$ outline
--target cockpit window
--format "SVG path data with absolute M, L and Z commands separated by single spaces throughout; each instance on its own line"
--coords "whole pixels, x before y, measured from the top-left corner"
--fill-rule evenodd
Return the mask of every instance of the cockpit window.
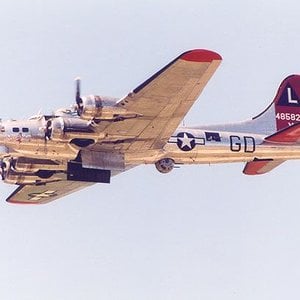
M 23 133 L 28 133 L 29 132 L 29 128 L 23 127 L 22 130 Z
M 19 128 L 15 127 L 14 128 L 13 126 L 12 131 L 16 133 L 19 132 Z

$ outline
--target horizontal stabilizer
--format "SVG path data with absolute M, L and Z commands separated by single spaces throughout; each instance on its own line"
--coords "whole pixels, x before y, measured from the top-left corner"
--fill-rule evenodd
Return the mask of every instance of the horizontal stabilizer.
M 270 143 L 283 144 L 295 144 L 300 143 L 300 123 L 298 123 L 293 125 L 275 133 L 265 138 L 265 141 Z
M 256 158 L 252 161 L 247 163 L 244 168 L 243 173 L 247 175 L 259 175 L 264 174 L 272 170 L 284 162 L 284 160 L 263 159 L 258 159 Z

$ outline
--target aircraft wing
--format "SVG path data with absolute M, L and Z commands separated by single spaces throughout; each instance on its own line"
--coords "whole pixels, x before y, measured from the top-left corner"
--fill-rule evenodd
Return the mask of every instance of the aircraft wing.
M 222 59 L 220 55 L 214 52 L 207 50 L 191 50 L 182 54 L 147 80 L 118 102 L 117 106 L 123 108 L 138 115 L 139 117 L 116 122 L 100 122 L 96 128 L 99 133 L 105 133 L 106 138 L 95 144 L 88 147 L 88 150 L 110 153 L 144 151 L 163 148 L 184 117 L 200 94 L 211 77 L 219 65 Z M 43 204 L 57 199 L 93 184 L 88 182 L 68 181 L 63 180 L 42 185 L 20 185 L 13 194 L 8 197 L 7 201 L 11 203 L 36 204 Z M 113 170 L 112 176 L 121 171 Z
M 160 149 L 164 146 L 172 134 L 176 129 L 195 101 L 199 96 L 205 86 L 219 65 L 222 59 L 220 55 L 214 52 L 206 50 L 192 50 L 182 54 L 158 72 L 136 88 L 124 98 L 119 101 L 117 105 L 141 116 L 123 121 L 106 124 L 99 124 L 98 131 L 107 133 L 107 140 L 92 146 L 92 150 L 110 150 L 133 151 Z M 114 143 L 110 143 L 110 137 L 114 139 Z
M 21 185 L 5 200 L 10 203 L 25 204 L 44 204 L 50 202 L 67 195 L 82 189 L 89 186 L 94 183 L 87 182 L 69 181 L 63 180 L 49 183 L 42 185 Z

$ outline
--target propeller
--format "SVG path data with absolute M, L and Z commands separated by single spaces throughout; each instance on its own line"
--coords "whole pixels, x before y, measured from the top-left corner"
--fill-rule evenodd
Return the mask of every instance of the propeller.
M 79 116 L 82 114 L 83 106 L 83 102 L 81 96 L 81 80 L 78 76 L 76 79 L 75 77 L 76 90 L 76 94 L 75 98 L 77 106 L 77 112 Z

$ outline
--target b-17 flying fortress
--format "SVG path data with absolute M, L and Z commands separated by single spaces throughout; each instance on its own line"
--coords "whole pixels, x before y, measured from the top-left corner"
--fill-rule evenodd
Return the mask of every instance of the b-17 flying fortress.
M 76 79 L 76 90 L 75 103 L 71 109 L 59 109 L 52 115 L 38 115 L 26 120 L 16 120 L 2 121 L 0 125 L 1 165 L 1 176 L 4 182 L 19 185 L 14 193 L 6 200 L 11 203 L 32 204 L 43 204 L 57 199 L 95 183 L 110 183 L 111 177 L 141 164 L 154 164 L 160 173 L 168 173 L 177 165 L 240 162 L 245 162 L 244 173 L 250 175 L 265 174 L 288 159 L 300 159 L 300 75 L 292 75 L 283 80 L 273 101 L 262 113 L 251 119 L 241 122 L 217 125 L 208 125 L 196 127 L 179 126 L 182 121 L 220 64 L 222 59 L 220 55 L 212 51 L 199 49 L 185 52 L 144 82 L 123 98 L 119 99 L 94 95 L 82 96 L 80 89 L 80 79 Z

